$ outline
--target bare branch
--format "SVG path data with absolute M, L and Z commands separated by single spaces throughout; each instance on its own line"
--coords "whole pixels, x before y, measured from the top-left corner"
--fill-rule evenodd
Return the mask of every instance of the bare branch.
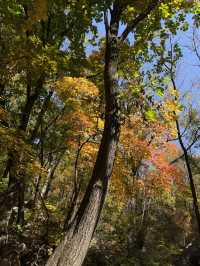
M 193 28 L 193 43 L 194 51 L 199 61 L 200 61 L 200 51 L 199 53 L 198 49 L 195 37 L 195 32 Z
M 190 143 L 188 147 L 184 148 L 187 150 L 185 151 L 189 151 L 193 146 L 199 139 L 200 137 L 199 132 L 200 128 L 198 128 L 195 133 L 195 135 L 192 142 Z M 182 155 L 172 161 L 170 164 L 172 164 L 176 163 L 176 162 L 184 157 L 184 154 L 182 154 Z M 183 135 L 183 134 L 181 134 L 180 136 L 182 139 Z

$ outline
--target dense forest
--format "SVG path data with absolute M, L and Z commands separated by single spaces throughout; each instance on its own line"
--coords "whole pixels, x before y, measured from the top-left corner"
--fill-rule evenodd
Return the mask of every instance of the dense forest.
M 0 266 L 193 266 L 200 266 L 200 100 L 199 96 L 200 72 L 200 2 L 193 0 L 0 0 Z M 183 67 L 183 61 L 185 56 L 189 58 Z M 197 69 L 194 75 L 191 65 Z

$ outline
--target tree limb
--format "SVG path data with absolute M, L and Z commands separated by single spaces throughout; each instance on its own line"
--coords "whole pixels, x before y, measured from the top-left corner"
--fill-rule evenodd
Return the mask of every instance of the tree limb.
M 150 3 L 145 11 L 137 16 L 131 23 L 129 23 L 123 32 L 120 38 L 123 41 L 127 38 L 128 34 L 141 22 L 154 10 L 159 3 L 160 2 L 162 1 L 159 0 L 155 0 Z

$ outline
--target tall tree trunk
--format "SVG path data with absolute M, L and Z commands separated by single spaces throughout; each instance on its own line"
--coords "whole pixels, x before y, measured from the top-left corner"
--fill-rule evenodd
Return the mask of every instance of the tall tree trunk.
M 46 200 L 48 196 L 54 176 L 54 174 L 64 154 L 64 152 L 60 154 L 57 159 L 53 166 L 50 168 L 46 178 L 46 180 L 41 192 L 41 195 L 44 200 Z
M 37 135 L 38 131 L 39 128 L 42 123 L 43 118 L 46 112 L 52 96 L 53 95 L 53 91 L 50 91 L 44 100 L 42 107 L 38 116 L 33 130 L 30 137 L 30 142 L 32 143 Z
M 176 120 L 176 126 L 178 135 L 178 139 L 181 147 L 183 151 L 185 161 L 187 169 L 188 176 L 190 185 L 191 193 L 192 193 L 193 203 L 196 219 L 198 230 L 199 236 L 200 238 L 200 214 L 199 210 L 198 201 L 196 190 L 194 182 L 193 177 L 191 166 L 189 159 L 188 153 L 186 148 L 183 142 L 182 137 L 178 120 Z
M 119 105 L 117 97 L 118 93 L 117 78 L 118 52 L 118 44 L 119 10 L 115 9 L 115 14 L 114 11 L 111 19 L 109 32 L 107 35 L 105 58 L 104 81 L 106 108 L 105 123 L 104 130 L 99 150 L 91 179 L 86 190 L 86 192 L 82 202 L 74 219 L 70 225 L 63 240 L 56 249 L 45 266 L 81 266 L 88 250 L 95 228 L 97 224 L 106 195 L 109 179 L 112 173 L 113 166 L 117 147 L 119 138 L 120 128 Z
M 11 206 L 17 203 L 18 208 L 17 221 L 18 224 L 23 225 L 24 221 L 24 203 L 25 183 L 25 179 L 22 175 L 18 176 L 16 170 L 16 165 L 21 163 L 19 157 L 17 161 L 13 151 L 9 151 L 8 158 L 4 173 L 5 178 L 9 173 L 9 179 L 8 186 L 7 190 L 0 195 L 0 202 L 5 202 L 5 204 L 0 207 L 0 211 L 2 214 L 10 210 Z M 33 91 L 31 91 L 31 83 L 29 79 L 27 79 L 27 90 L 26 101 L 23 110 L 22 110 L 20 122 L 17 130 L 21 130 L 25 132 L 27 128 L 31 113 L 36 100 L 37 100 L 40 91 L 42 87 L 43 81 L 43 76 L 41 75 L 37 82 L 37 84 Z M 23 158 L 23 151 L 21 155 Z
M 188 177 L 190 185 L 190 189 L 192 194 L 194 211 L 195 213 L 198 230 L 199 236 L 200 238 L 200 214 L 197 195 L 194 181 L 193 176 L 191 165 L 189 158 L 188 151 L 188 146 L 186 149 L 183 139 L 183 134 L 181 134 L 180 124 L 179 123 L 178 118 L 175 120 L 178 138 L 179 143 L 183 152 L 183 155 L 185 162 L 187 170 Z M 179 91 L 177 89 L 176 83 L 173 76 L 173 73 L 169 73 L 171 74 L 171 80 L 175 91 Z M 177 96 L 175 96 L 175 100 L 178 100 Z M 174 112 L 174 113 L 176 117 L 176 112 Z M 192 147 L 193 144 L 189 146 Z M 173 64 L 172 62 L 171 64 Z
M 26 102 L 24 107 L 22 111 L 20 123 L 19 128 L 21 130 L 26 131 L 30 117 L 31 113 L 32 110 L 36 100 L 37 100 L 38 96 L 43 84 L 43 75 L 40 75 L 42 76 L 38 79 L 37 84 L 32 93 L 31 89 L 31 85 L 29 79 L 27 82 L 27 91 Z
M 109 179 L 112 173 L 116 151 L 119 139 L 120 129 L 120 115 L 119 88 L 118 84 L 117 71 L 119 55 L 119 47 L 126 39 L 129 33 L 154 10 L 160 1 L 158 0 L 151 1 L 145 10 L 138 15 L 132 22 L 128 24 L 123 33 L 118 38 L 119 23 L 123 10 L 127 5 L 126 1 L 116 0 L 110 9 L 110 22 L 106 10 L 104 13 L 104 17 L 106 32 L 106 43 L 105 56 L 104 79 L 105 101 L 105 122 L 103 134 L 96 161 L 94 166 L 93 173 L 80 206 L 75 217 L 71 223 L 62 242 L 61 242 L 47 262 L 46 266 L 81 266 L 85 257 L 102 209 L 107 191 Z

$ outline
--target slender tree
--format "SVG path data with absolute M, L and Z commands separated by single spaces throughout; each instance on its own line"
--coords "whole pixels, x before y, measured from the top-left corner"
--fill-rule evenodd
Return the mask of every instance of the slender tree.
M 162 1 L 149 1 L 148 4 L 144 4 L 144 9 L 135 15 L 133 19 L 128 23 L 123 33 L 119 37 L 119 28 L 123 13 L 126 9 L 130 1 L 120 1 L 116 0 L 108 9 L 104 10 L 104 20 L 106 32 L 105 58 L 104 77 L 105 103 L 105 123 L 103 135 L 92 176 L 90 180 L 83 199 L 75 217 L 68 229 L 63 240 L 55 250 L 53 254 L 45 265 L 50 266 L 56 265 L 57 266 L 68 265 L 81 266 L 85 257 L 91 240 L 96 226 L 98 222 L 102 207 L 104 203 L 109 181 L 112 171 L 119 139 L 121 118 L 120 115 L 120 105 L 119 98 L 120 88 L 117 75 L 118 71 L 120 48 L 127 39 L 129 33 L 134 31 L 140 23 L 147 21 L 153 11 L 154 12 Z

